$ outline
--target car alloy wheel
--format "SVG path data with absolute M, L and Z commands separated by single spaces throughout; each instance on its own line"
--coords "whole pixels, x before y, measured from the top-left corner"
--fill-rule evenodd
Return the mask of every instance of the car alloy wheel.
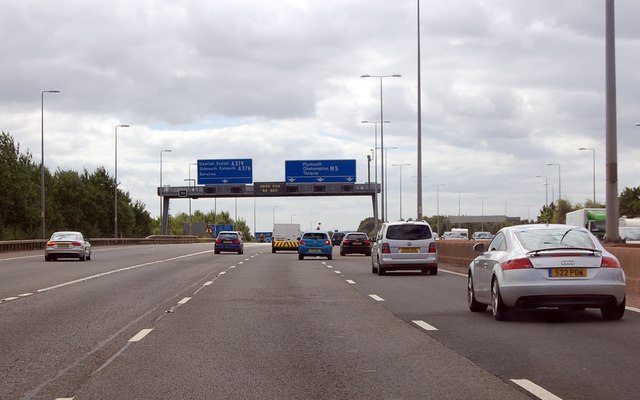
M 499 286 L 497 278 L 494 278 L 492 283 L 491 292 L 492 312 L 495 320 L 500 321 L 504 321 L 508 319 L 508 309 L 504 304 L 500 294 Z

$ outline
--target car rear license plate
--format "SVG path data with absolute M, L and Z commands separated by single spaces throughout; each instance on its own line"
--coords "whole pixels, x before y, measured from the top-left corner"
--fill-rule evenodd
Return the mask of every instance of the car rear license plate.
M 313 248 L 308 251 L 312 252 L 320 252 L 320 249 L 314 248 Z
M 566 278 L 583 277 L 587 277 L 587 268 L 550 268 L 549 271 L 549 277 L 556 278 Z
M 57 246 L 59 248 L 67 248 L 71 246 L 67 243 L 58 243 Z
M 399 250 L 400 253 L 419 253 L 419 248 L 417 247 L 400 247 Z
M 233 241 L 227 240 L 223 241 L 224 244 L 233 244 Z

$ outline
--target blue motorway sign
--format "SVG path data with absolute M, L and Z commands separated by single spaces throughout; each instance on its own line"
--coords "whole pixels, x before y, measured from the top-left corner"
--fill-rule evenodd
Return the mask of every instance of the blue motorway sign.
M 198 170 L 198 184 L 217 184 L 252 183 L 252 159 L 224 159 L 222 160 L 198 160 L 197 164 Z
M 351 160 L 311 160 L 307 161 L 289 160 L 285 160 L 285 179 L 287 183 L 342 183 L 349 182 L 354 183 L 356 180 L 356 159 Z

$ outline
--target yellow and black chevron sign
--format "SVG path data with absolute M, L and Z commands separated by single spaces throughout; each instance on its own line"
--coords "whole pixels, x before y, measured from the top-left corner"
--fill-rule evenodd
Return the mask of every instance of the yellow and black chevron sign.
M 299 246 L 297 241 L 274 241 L 272 245 L 273 248 L 276 249 L 290 250 L 297 249 Z

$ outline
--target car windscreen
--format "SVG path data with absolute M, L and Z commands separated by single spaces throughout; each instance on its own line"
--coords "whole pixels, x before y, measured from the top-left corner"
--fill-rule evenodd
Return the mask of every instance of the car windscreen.
M 563 247 L 570 248 L 580 248 L 597 249 L 596 245 L 589 233 L 583 230 L 568 227 L 565 229 L 547 229 L 525 230 L 516 232 L 516 236 L 523 247 L 527 250 L 539 250 L 547 248 L 559 248 Z
M 318 239 L 322 240 L 323 239 L 327 239 L 327 234 L 325 233 L 318 233 L 314 232 L 312 233 L 305 233 L 303 236 L 304 239 Z
M 391 240 L 419 240 L 430 239 L 432 236 L 431 231 L 427 225 L 401 224 L 403 225 L 390 225 L 387 230 L 386 237 Z
M 54 234 L 51 238 L 51 240 L 58 241 L 75 241 L 80 240 L 80 236 L 78 234 L 74 233 L 66 233 L 62 234 Z

